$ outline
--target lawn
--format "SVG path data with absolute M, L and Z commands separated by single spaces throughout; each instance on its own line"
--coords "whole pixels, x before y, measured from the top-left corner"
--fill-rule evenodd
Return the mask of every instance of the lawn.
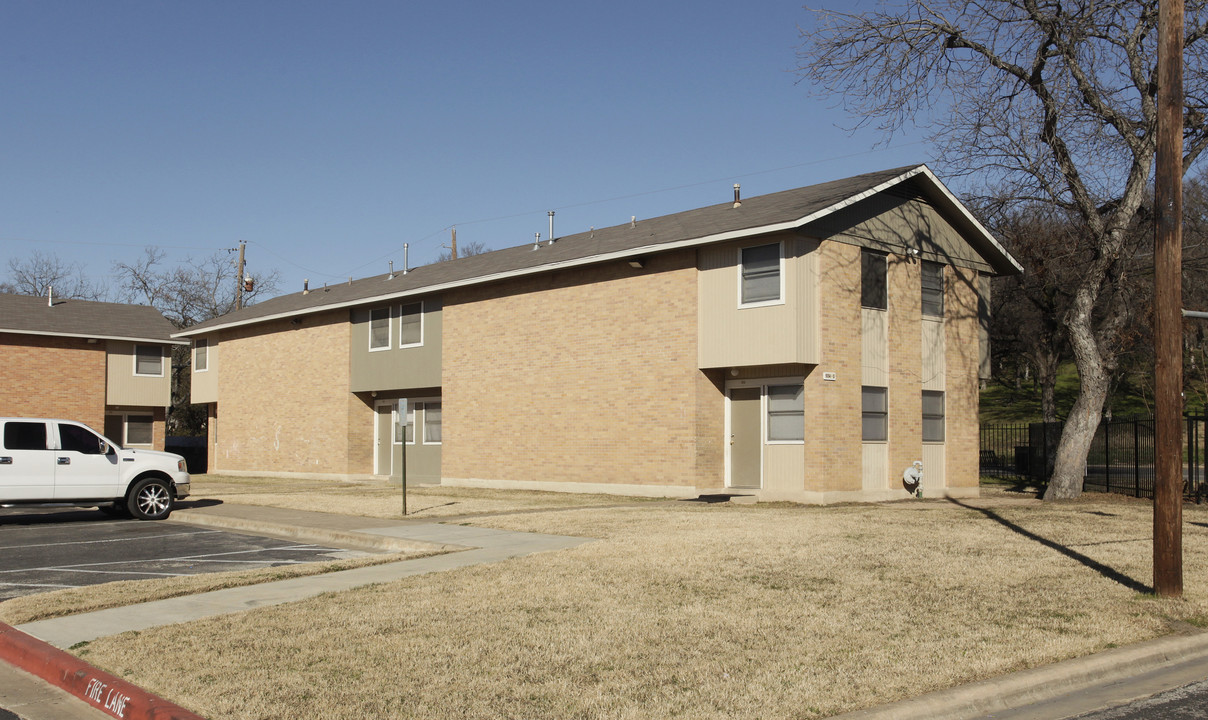
M 1208 509 L 1187 506 L 1184 538 L 1186 598 L 1160 601 L 1143 592 L 1150 581 L 1151 505 L 1102 495 L 1071 503 L 1047 504 L 996 493 L 994 497 L 960 502 L 939 500 L 829 507 L 682 503 L 574 509 L 479 518 L 475 525 L 599 538 L 597 542 L 568 550 L 368 587 L 291 604 L 97 640 L 76 650 L 83 658 L 211 718 L 651 718 L 823 717 L 1161 635 L 1208 618 Z

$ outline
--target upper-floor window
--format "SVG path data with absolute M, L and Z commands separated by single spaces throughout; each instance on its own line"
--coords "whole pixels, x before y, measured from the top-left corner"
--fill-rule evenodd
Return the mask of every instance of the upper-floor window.
M 861 253 L 861 303 L 863 307 L 883 310 L 887 309 L 887 258 L 885 254 L 864 249 Z
M 402 305 L 401 310 L 400 343 L 400 347 L 418 346 L 423 344 L 423 302 L 417 302 Z
M 783 296 L 782 247 L 781 243 L 770 244 L 744 248 L 740 249 L 740 273 L 741 283 L 740 294 L 741 306 L 782 302 Z
M 922 312 L 923 316 L 943 317 L 944 311 L 944 266 L 940 263 L 925 261 L 921 262 L 921 296 Z
M 388 349 L 391 345 L 390 334 L 391 327 L 390 308 L 379 308 L 370 311 L 369 350 L 376 350 Z
M 155 345 L 135 345 L 134 375 L 163 377 L 163 358 L 162 347 Z
M 208 370 L 208 340 L 204 339 L 196 339 L 194 345 L 194 372 L 202 372 Z

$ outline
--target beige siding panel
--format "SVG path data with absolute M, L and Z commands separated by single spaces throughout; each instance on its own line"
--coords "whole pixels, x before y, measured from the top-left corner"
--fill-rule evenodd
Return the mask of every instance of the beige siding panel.
M 945 474 L 945 445 L 941 443 L 927 443 L 922 445 L 923 483 L 924 489 L 939 489 L 946 487 Z
M 869 386 L 888 387 L 888 313 L 879 310 L 861 309 L 862 367 L 862 384 Z
M 160 345 L 163 352 L 163 377 L 143 377 L 134 375 L 134 343 L 110 340 L 107 344 L 107 371 L 106 404 L 111 405 L 160 407 L 165 407 L 171 404 L 171 356 L 170 349 Z
M 190 369 L 192 373 L 190 391 L 190 403 L 195 404 L 202 404 L 218 402 L 219 346 L 216 338 L 210 337 L 207 352 L 207 370 L 200 372 L 192 371 L 192 354 L 190 362 Z
M 991 270 L 986 263 L 934 207 L 922 200 L 882 193 L 851 206 L 805 228 L 813 236 L 891 252 L 900 252 L 902 248 L 919 249 L 921 258 L 986 271 Z
M 702 248 L 698 254 L 699 334 L 698 363 L 700 368 L 711 368 L 794 363 L 817 363 L 818 318 L 816 241 L 801 239 L 790 233 L 781 233 L 757 240 Z M 741 248 L 771 243 L 784 242 L 784 304 L 739 308 L 739 255 Z
M 764 468 L 763 489 L 774 492 L 799 493 L 803 491 L 805 466 L 804 444 L 764 444 Z
M 922 389 L 943 391 L 945 387 L 946 366 L 945 359 L 945 339 L 944 326 L 942 321 L 924 318 L 921 324 L 922 378 Z
M 443 335 L 443 312 L 440 298 L 426 298 L 424 302 L 422 346 L 399 348 L 400 304 L 392 306 L 391 349 L 369 352 L 368 345 L 370 307 L 351 310 L 350 369 L 352 392 L 387 391 L 434 387 L 441 386 L 442 339 Z
M 883 490 L 887 488 L 888 476 L 888 445 L 883 443 L 865 443 L 862 447 L 862 489 L 868 491 Z

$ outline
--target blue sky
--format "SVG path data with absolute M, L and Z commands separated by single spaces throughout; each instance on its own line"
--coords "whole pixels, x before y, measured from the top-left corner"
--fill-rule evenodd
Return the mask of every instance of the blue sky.
M 173 263 L 247 242 L 250 273 L 279 270 L 282 290 L 386 272 L 388 259 L 402 266 L 404 243 L 411 243 L 411 266 L 433 261 L 456 224 L 459 244 L 478 240 L 493 249 L 532 242 L 534 233 L 546 234 L 552 209 L 558 236 L 726 201 L 739 181 L 745 197 L 930 159 L 930 148 L 914 134 L 877 149 L 878 133 L 848 134 L 851 117 L 795 80 L 795 51 L 810 15 L 793 0 L 575 3 L 561 2 L 225 2 L 45 1 L 0 4 L 0 168 L 0 276 L 6 276 L 9 258 L 30 256 L 35 249 L 82 263 L 88 276 L 106 282 L 114 260 L 135 261 L 147 245 L 163 248 Z

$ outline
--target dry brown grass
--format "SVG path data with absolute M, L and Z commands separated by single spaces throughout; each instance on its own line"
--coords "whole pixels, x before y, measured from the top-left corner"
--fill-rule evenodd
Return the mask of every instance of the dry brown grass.
M 13 625 L 51 618 L 224 589 L 337 571 L 440 554 L 438 551 L 429 552 L 413 551 L 397 553 L 372 555 L 335 561 L 298 564 L 257 569 L 130 581 L 119 581 L 17 597 L 0 602 L 0 621 Z
M 212 718 L 681 718 L 821 717 L 1168 633 L 1169 619 L 1198 619 L 1208 613 L 1208 510 L 1188 506 L 1184 539 L 1186 598 L 1158 601 L 1133 589 L 1150 582 L 1150 504 L 1092 498 L 1080 502 L 1044 505 L 1010 498 L 958 503 L 937 501 L 823 508 L 687 504 L 516 515 L 478 520 L 480 525 L 601 538 L 580 548 L 391 583 L 270 608 L 95 641 L 80 652 L 86 659 Z
M 217 499 L 226 502 L 382 518 L 401 518 L 401 486 L 386 480 L 334 480 L 194 475 L 190 500 Z M 611 505 L 642 501 L 638 498 L 607 495 L 426 486 L 408 487 L 408 517 L 442 518 L 461 515 L 507 512 L 526 510 Z

